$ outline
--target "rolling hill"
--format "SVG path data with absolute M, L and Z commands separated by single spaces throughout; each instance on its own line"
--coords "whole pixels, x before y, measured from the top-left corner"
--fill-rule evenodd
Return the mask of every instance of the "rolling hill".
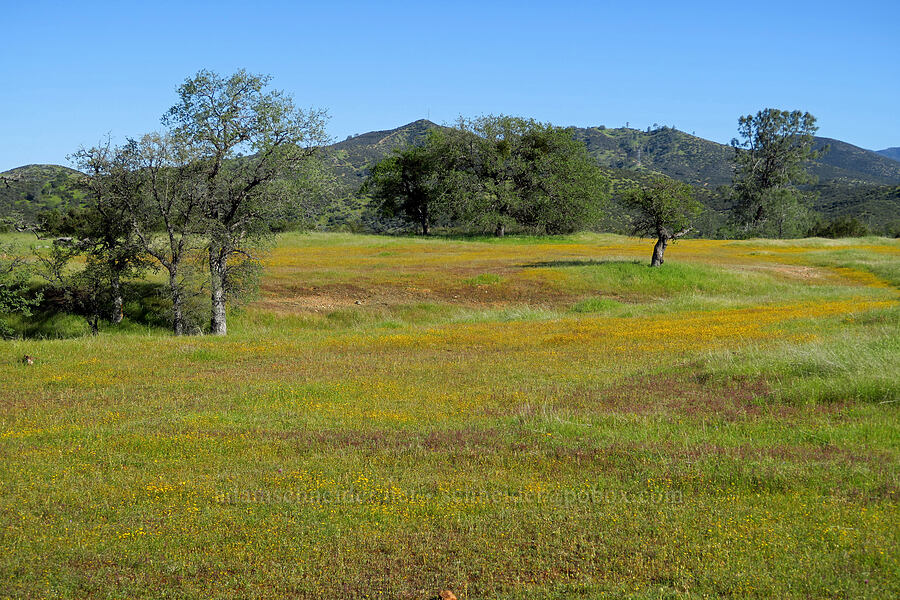
M 405 145 L 421 143 L 429 130 L 440 126 L 430 121 L 422 119 L 394 129 L 370 132 L 350 137 L 343 141 L 323 148 L 322 158 L 333 167 L 345 194 L 354 195 L 365 178 L 369 167 L 376 163 L 395 149 Z
M 900 147 L 892 147 L 886 149 L 875 151 L 879 154 L 886 157 L 896 161 L 900 161 Z
M 733 148 L 668 127 L 644 130 L 599 127 L 573 128 L 573 135 L 583 142 L 619 189 L 657 172 L 707 190 L 700 196 L 717 208 L 723 208 L 713 197 L 715 188 L 731 183 Z M 900 210 L 896 194 L 900 181 L 900 163 L 891 157 L 896 148 L 875 152 L 838 140 L 816 137 L 816 146 L 829 146 L 830 150 L 809 168 L 819 181 L 814 189 L 819 195 L 815 208 L 829 217 L 848 215 L 859 216 L 878 229 L 884 229 Z M 364 133 L 323 148 L 322 159 L 336 171 L 338 192 L 332 205 L 326 207 L 319 223 L 324 228 L 373 228 L 375 216 L 366 212 L 366 202 L 357 194 L 369 167 L 398 147 L 422 141 L 429 130 L 441 126 L 423 119 L 392 129 Z M 6 184 L 0 183 L 0 218 L 14 214 L 30 219 L 42 210 L 78 201 L 79 196 L 71 184 L 72 169 L 55 165 L 29 165 L 4 173 Z
M 31 220 L 42 211 L 78 202 L 82 193 L 75 189 L 73 178 L 79 171 L 58 165 L 41 164 L 24 166 L 0 173 L 0 219 L 7 218 Z
M 575 136 L 582 140 L 601 165 L 656 171 L 677 179 L 704 187 L 730 184 L 732 178 L 732 160 L 734 151 L 731 147 L 698 137 L 673 128 L 663 127 L 646 131 L 626 128 L 608 129 L 601 127 L 591 128 L 575 128 Z M 810 171 L 821 181 L 839 181 L 845 183 L 900 184 L 900 163 L 877 153 L 835 139 L 815 137 L 815 145 L 819 148 L 829 146 L 830 150 L 811 166 Z

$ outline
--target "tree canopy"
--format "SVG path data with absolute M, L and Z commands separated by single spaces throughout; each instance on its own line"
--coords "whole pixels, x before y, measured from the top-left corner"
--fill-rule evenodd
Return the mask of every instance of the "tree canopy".
M 202 232 L 207 242 L 211 300 L 211 331 L 215 334 L 226 334 L 226 297 L 238 279 L 257 260 L 252 250 L 254 242 L 271 232 L 271 224 L 297 201 L 297 175 L 315 172 L 303 167 L 312 160 L 317 149 L 328 141 L 324 126 L 328 114 L 322 109 L 303 110 L 296 108 L 291 98 L 282 91 L 268 89 L 271 77 L 239 70 L 227 78 L 203 69 L 178 87 L 179 101 L 166 113 L 163 122 L 169 126 L 176 144 L 189 146 L 195 150 L 201 189 Z
M 782 110 L 767 108 L 754 115 L 740 116 L 738 129 L 740 138 L 732 139 L 736 165 L 734 177 L 735 218 L 748 234 L 784 236 L 800 234 L 806 230 L 807 196 L 795 186 L 812 182 L 813 178 L 806 171 L 806 163 L 819 157 L 827 148 L 813 150 L 814 136 L 818 128 L 815 117 L 807 112 Z
M 501 236 L 511 227 L 538 233 L 566 233 L 590 226 L 598 221 L 609 197 L 610 184 L 582 143 L 574 139 L 570 130 L 518 117 L 489 115 L 473 119 L 460 119 L 455 126 L 431 132 L 423 146 L 404 148 L 374 166 L 364 189 L 371 191 L 383 211 L 400 215 L 418 224 L 425 233 L 433 220 L 441 218 L 471 229 L 490 231 Z
M 669 178 L 660 176 L 655 178 L 649 186 L 631 188 L 624 196 L 624 205 L 636 213 L 632 224 L 634 234 L 657 237 L 651 261 L 651 266 L 661 266 L 664 261 L 664 253 L 669 242 L 684 236 L 692 230 L 692 224 L 702 210 L 702 206 L 694 197 L 691 186 Z
M 517 226 L 538 233 L 566 233 L 592 225 L 598 220 L 609 197 L 609 183 L 583 144 L 573 139 L 571 130 L 519 117 L 489 115 L 473 119 L 462 119 L 446 134 L 453 167 L 463 176 L 456 178 L 465 193 L 455 195 L 457 215 L 468 224 L 503 235 L 508 228 Z
M 435 220 L 446 216 L 446 206 L 440 205 L 444 197 L 443 183 L 447 179 L 442 160 L 440 136 L 437 132 L 431 132 L 423 145 L 411 145 L 397 149 L 390 155 L 372 167 L 370 174 L 363 186 L 362 193 L 370 193 L 380 212 L 389 217 L 398 217 L 417 226 L 422 235 L 428 235 Z

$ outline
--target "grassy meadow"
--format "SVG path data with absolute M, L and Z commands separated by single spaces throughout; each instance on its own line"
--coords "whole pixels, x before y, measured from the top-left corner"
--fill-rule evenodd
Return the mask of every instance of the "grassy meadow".
M 0 341 L 0 598 L 359 598 L 428 599 L 449 588 L 462 600 L 488 598 L 887 598 L 900 596 L 900 403 L 900 240 L 680 241 L 669 248 L 663 268 L 648 268 L 653 241 L 593 234 L 549 238 L 419 239 L 319 233 L 282 235 L 268 256 L 259 298 L 230 314 L 228 337 L 171 337 L 165 330 L 135 326 L 104 330 L 98 337 Z

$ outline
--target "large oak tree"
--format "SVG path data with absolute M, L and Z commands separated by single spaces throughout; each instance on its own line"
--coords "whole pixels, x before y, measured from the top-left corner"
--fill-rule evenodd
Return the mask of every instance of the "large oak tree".
M 211 333 L 221 335 L 226 334 L 226 299 L 242 264 L 255 261 L 254 244 L 271 231 L 271 225 L 296 198 L 296 186 L 291 183 L 298 175 L 314 172 L 306 167 L 317 149 L 328 141 L 325 131 L 326 112 L 318 109 L 303 110 L 296 108 L 291 98 L 281 91 L 269 89 L 270 77 L 252 74 L 242 70 L 226 77 L 204 70 L 185 81 L 178 89 L 179 101 L 169 110 L 164 119 L 177 143 L 188 145 L 196 151 L 202 208 L 202 233 L 206 237 L 211 299 Z

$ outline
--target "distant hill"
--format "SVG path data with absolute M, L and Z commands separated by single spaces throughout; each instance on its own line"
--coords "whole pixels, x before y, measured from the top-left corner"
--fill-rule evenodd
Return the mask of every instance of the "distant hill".
M 833 181 L 814 185 L 813 190 L 818 196 L 814 208 L 827 219 L 848 216 L 854 217 L 868 225 L 873 232 L 896 234 L 900 232 L 900 186 L 869 184 L 850 184 Z
M 839 140 L 816 137 L 817 145 L 829 144 L 830 149 L 810 171 L 817 176 L 820 182 L 837 181 L 845 183 L 868 183 L 892 185 L 900 185 L 900 162 L 895 161 L 876 153 Z
M 0 173 L 0 218 L 17 217 L 29 220 L 42 211 L 79 202 L 82 196 L 81 192 L 75 189 L 73 178 L 79 171 L 58 165 L 28 165 Z
M 647 131 L 626 128 L 610 129 L 602 127 L 575 128 L 575 136 L 584 142 L 600 164 L 613 167 L 657 171 L 674 178 L 704 187 L 731 184 L 734 148 L 667 127 Z M 881 184 L 900 184 L 900 164 L 877 153 L 834 139 L 815 137 L 815 145 L 819 148 L 829 144 L 830 150 L 809 169 L 821 181 L 834 181 Z
M 409 144 L 422 143 L 429 130 L 440 126 L 428 120 L 422 119 L 394 129 L 371 132 L 349 137 L 344 141 L 325 147 L 322 152 L 323 159 L 333 166 L 342 185 L 346 187 L 348 192 L 355 194 L 367 175 L 368 168 L 389 154 L 396 148 Z
M 643 130 L 599 127 L 573 128 L 575 138 L 582 140 L 612 181 L 618 191 L 658 173 L 689 183 L 704 191 L 699 197 L 720 212 L 725 208 L 722 197 L 715 194 L 716 187 L 731 184 L 734 151 L 730 146 L 704 139 L 670 127 Z M 890 157 L 895 148 L 874 152 L 838 140 L 816 137 L 817 148 L 829 144 L 830 150 L 809 169 L 820 180 L 814 188 L 819 196 L 815 208 L 830 217 L 848 215 L 859 216 L 878 229 L 894 219 L 893 215 L 900 212 L 896 191 L 900 185 L 900 163 Z M 441 126 L 423 119 L 389 130 L 375 131 L 351 137 L 322 149 L 322 159 L 335 169 L 339 186 L 335 201 L 324 210 L 318 225 L 325 228 L 373 228 L 377 219 L 357 193 L 370 167 L 398 147 L 423 141 L 429 130 Z M 10 181 L 0 184 L 0 218 L 15 213 L 27 218 L 43 210 L 80 200 L 71 183 L 73 169 L 54 165 L 30 165 L 4 173 Z
M 731 182 L 730 158 L 734 153 L 729 147 L 667 127 L 663 127 L 648 131 L 626 128 L 609 129 L 601 126 L 589 128 L 575 128 L 575 138 L 584 142 L 588 150 L 602 166 L 650 172 L 658 172 L 694 185 L 714 187 Z
M 892 147 L 886 149 L 875 151 L 879 154 L 886 157 L 896 161 L 900 161 L 900 147 Z

